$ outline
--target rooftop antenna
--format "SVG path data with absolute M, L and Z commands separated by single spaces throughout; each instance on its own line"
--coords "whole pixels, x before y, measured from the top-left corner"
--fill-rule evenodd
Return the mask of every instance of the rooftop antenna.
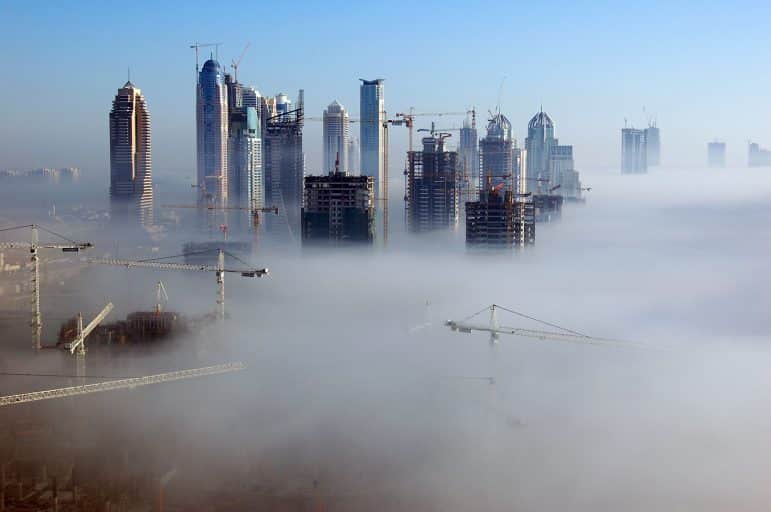
M 127 70 L 128 82 L 131 82 L 130 65 Z

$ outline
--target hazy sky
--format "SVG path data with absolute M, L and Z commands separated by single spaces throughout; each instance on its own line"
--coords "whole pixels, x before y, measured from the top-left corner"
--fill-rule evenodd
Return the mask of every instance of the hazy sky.
M 644 125 L 643 105 L 657 118 L 662 133 L 664 165 L 687 166 L 704 164 L 707 141 L 717 137 L 729 143 L 729 164 L 744 165 L 747 138 L 771 147 L 771 73 L 769 69 L 771 5 L 761 1 L 715 2 L 459 2 L 447 0 L 414 2 L 218 2 L 132 2 L 130 7 L 106 2 L 3 2 L 0 6 L 0 43 L 4 49 L 5 72 L 0 87 L 0 168 L 76 165 L 108 177 L 107 116 L 115 90 L 124 83 L 130 65 L 133 81 L 145 92 L 152 113 L 155 175 L 194 175 L 194 55 L 188 44 L 196 40 L 222 42 L 219 59 L 224 63 L 238 56 L 247 42 L 252 43 L 239 71 L 241 82 L 256 85 L 265 95 L 283 91 L 295 98 L 298 88 L 306 89 L 307 115 L 318 116 L 333 99 L 339 99 L 354 115 L 358 114 L 358 78 L 386 78 L 386 108 L 391 114 L 414 106 L 418 112 L 459 111 L 475 105 L 480 112 L 494 108 L 503 76 L 502 110 L 512 120 L 517 138 L 523 140 L 527 121 L 541 104 L 556 122 L 556 132 L 562 143 L 574 144 L 578 170 L 618 167 L 620 129 L 625 117 L 638 126 Z M 315 172 L 321 164 L 321 123 L 309 123 L 305 140 L 308 172 Z M 394 129 L 391 164 L 398 169 L 403 164 L 407 130 Z M 443 118 L 442 125 L 460 124 L 460 118 Z

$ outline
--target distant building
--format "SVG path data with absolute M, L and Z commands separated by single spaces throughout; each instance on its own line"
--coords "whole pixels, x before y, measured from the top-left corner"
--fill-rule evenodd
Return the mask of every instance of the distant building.
M 438 229 L 453 228 L 457 225 L 459 210 L 460 176 L 458 172 L 458 152 L 447 151 L 443 134 L 433 134 L 422 139 L 423 150 L 408 152 L 408 165 L 405 195 L 409 230 L 413 232 L 422 232 Z
M 557 181 L 550 171 L 550 159 L 552 155 L 552 147 L 559 143 L 554 137 L 554 124 L 550 116 L 541 110 L 535 114 L 528 124 L 528 135 L 525 141 L 525 147 L 527 151 L 527 166 L 526 191 L 534 193 L 554 185 Z
M 374 178 L 370 176 L 350 176 L 340 172 L 334 172 L 324 176 L 306 176 L 304 182 L 304 205 L 302 211 L 302 238 L 304 244 L 320 244 L 352 242 L 365 243 L 373 243 L 375 234 L 374 215 Z
M 285 212 L 291 227 L 299 225 L 299 217 L 303 196 L 303 182 L 305 163 L 302 141 L 304 107 L 303 106 L 303 91 L 300 89 L 297 107 L 290 108 L 290 103 L 283 94 L 276 97 L 274 103 L 277 114 L 267 120 L 263 136 L 265 187 L 266 200 L 269 205 L 278 207 L 280 212 Z M 268 101 L 267 106 L 268 111 L 272 111 L 274 107 Z
M 656 167 L 660 165 L 660 132 L 658 127 L 653 123 L 644 130 L 647 152 L 646 156 L 647 160 L 647 166 L 652 167 Z
M 150 115 L 146 101 L 140 90 L 129 81 L 118 91 L 113 103 L 109 118 L 110 158 L 110 201 L 112 218 L 123 220 L 138 219 L 141 224 L 146 225 L 152 224 L 153 193 L 152 172 Z
M 760 167 L 771 166 L 771 151 L 761 147 L 756 143 L 749 143 L 748 148 L 748 166 L 753 167 Z
M 358 139 L 352 137 L 348 142 L 348 161 L 347 165 L 348 173 L 353 176 L 360 176 L 360 158 L 359 143 Z
M 229 126 L 228 91 L 225 85 L 224 76 L 219 63 L 214 58 L 205 62 L 198 76 L 197 93 L 197 181 L 200 193 L 199 200 L 207 202 L 211 201 L 222 204 L 227 200 L 228 188 L 228 130 Z
M 726 166 L 726 143 L 724 142 L 715 141 L 707 143 L 707 156 L 708 166 L 717 168 Z
M 499 112 L 491 117 L 488 122 L 486 136 L 479 142 L 479 149 L 481 156 L 481 164 L 478 181 L 481 193 L 484 184 L 490 183 L 492 187 L 503 183 L 506 190 L 513 191 L 518 177 L 514 175 L 514 148 L 516 144 L 512 137 L 511 122 Z
M 323 113 L 323 145 L 324 173 L 336 172 L 336 162 L 339 158 L 339 170 L 344 173 L 348 173 L 349 125 L 348 113 L 338 101 L 334 100 Z
M 56 183 L 63 182 L 77 182 L 80 177 L 80 168 L 70 167 L 68 168 L 42 168 L 22 170 L 11 169 L 5 170 L 0 170 L 0 179 L 14 179 L 24 181 L 44 181 Z
M 647 172 L 647 150 L 645 132 L 642 130 L 631 128 L 625 128 L 621 130 L 622 136 L 622 152 L 621 173 L 643 173 Z
M 364 176 L 372 176 L 375 180 L 375 186 L 376 196 L 383 197 L 384 161 L 385 136 L 383 123 L 386 119 L 384 101 L 384 79 L 367 80 L 361 79 L 360 92 L 360 170 L 360 174 Z
M 459 171 L 462 177 L 462 180 L 467 181 L 468 188 L 474 185 L 478 185 L 480 160 L 479 151 L 479 142 L 476 124 L 475 114 L 470 121 L 467 117 L 463 122 L 463 126 L 460 130 L 458 151 L 459 157 Z
M 535 217 L 534 204 L 527 199 L 517 200 L 511 191 L 503 190 L 504 184 L 493 187 L 488 186 L 480 191 L 479 201 L 466 203 L 466 244 L 471 247 L 494 248 L 507 248 L 535 244 Z

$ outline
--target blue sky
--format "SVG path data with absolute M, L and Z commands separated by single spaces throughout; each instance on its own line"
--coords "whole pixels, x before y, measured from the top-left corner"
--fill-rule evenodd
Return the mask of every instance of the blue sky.
M 98 174 L 107 170 L 107 114 L 116 89 L 126 81 L 127 67 L 148 100 L 152 114 L 155 174 L 194 175 L 194 55 L 188 44 L 194 41 L 221 41 L 220 60 L 225 63 L 238 56 L 247 41 L 252 44 L 239 69 L 240 81 L 257 86 L 265 94 L 306 92 L 307 115 L 316 116 L 335 98 L 357 115 L 359 78 L 386 78 L 386 108 L 391 114 L 414 106 L 418 112 L 459 111 L 474 105 L 481 113 L 495 107 L 502 78 L 501 110 L 512 120 L 519 141 L 524 139 L 526 123 L 541 104 L 554 120 L 560 142 L 574 145 L 578 169 L 588 171 L 618 166 L 620 129 L 626 118 L 639 127 L 646 123 L 642 108 L 655 115 L 662 131 L 663 163 L 674 166 L 702 165 L 707 141 L 717 137 L 729 142 L 729 163 L 744 165 L 747 138 L 771 147 L 771 4 L 767 2 L 649 2 L 369 2 L 216 2 L 147 2 L 63 2 L 7 1 L 0 4 L 0 37 L 5 59 L 0 98 L 0 168 L 75 165 Z M 321 123 L 309 123 L 305 139 L 308 171 L 315 172 L 321 163 Z M 401 167 L 407 134 L 393 130 L 391 165 Z M 442 118 L 440 124 L 454 126 L 460 119 Z

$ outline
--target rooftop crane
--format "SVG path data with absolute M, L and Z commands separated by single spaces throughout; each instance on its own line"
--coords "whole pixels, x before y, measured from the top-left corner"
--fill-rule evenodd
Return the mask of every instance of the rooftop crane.
M 246 366 L 241 362 L 233 362 L 218 365 L 170 372 L 141 377 L 129 378 L 75 386 L 4 396 L 0 396 L 0 407 L 43 400 L 69 397 L 120 389 L 132 389 L 137 387 L 186 379 L 233 372 L 243 370 Z
M 59 249 L 65 252 L 77 252 L 94 246 L 89 242 L 76 242 L 36 224 L 31 224 L 2 229 L 1 231 L 9 231 L 27 228 L 31 228 L 32 233 L 31 242 L 0 242 L 0 249 L 28 249 L 31 255 L 32 291 L 32 318 L 31 322 L 33 347 L 37 350 L 42 349 L 42 318 L 40 308 L 40 281 L 39 258 L 39 249 Z M 68 243 L 39 243 L 39 229 L 65 240 Z
M 218 60 L 218 48 L 223 43 L 200 43 L 196 42 L 188 46 L 192 49 L 195 49 L 196 61 L 196 80 L 198 80 L 199 62 L 199 49 L 207 47 L 215 47 L 215 55 Z
M 476 112 L 474 108 L 464 112 L 450 112 L 428 113 L 414 113 L 414 107 L 410 107 L 410 111 L 407 113 L 396 113 L 394 117 L 401 118 L 398 121 L 391 124 L 396 124 L 405 125 L 409 130 L 409 136 L 408 147 L 410 152 L 413 151 L 413 135 L 414 117 L 433 116 L 439 117 L 444 116 L 467 115 L 471 112 L 473 125 L 475 126 Z
M 448 320 L 444 323 L 454 332 L 470 333 L 474 331 L 488 332 L 490 336 L 490 344 L 497 344 L 501 334 L 505 334 L 544 340 L 549 340 L 589 344 L 645 348 L 640 345 L 616 340 L 594 337 L 553 324 L 498 305 L 493 304 L 460 321 Z M 558 331 L 546 331 L 500 326 L 497 317 L 497 310 L 502 310 L 556 329 Z M 469 323 L 469 320 L 489 310 L 489 321 L 487 325 Z
M 250 42 L 247 42 L 247 43 L 238 59 L 236 60 L 232 60 L 231 63 L 232 68 L 233 66 L 234 72 L 234 82 L 238 82 L 237 78 L 238 68 L 241 62 L 250 46 Z
M 126 260 L 106 258 L 98 258 L 88 259 L 89 263 L 103 264 L 116 266 L 149 268 L 159 270 L 198 271 L 215 273 L 218 287 L 217 296 L 217 316 L 219 320 L 225 320 L 225 296 L 224 273 L 236 273 L 244 277 L 261 277 L 269 273 L 267 268 L 258 269 L 250 268 L 240 270 L 225 267 L 224 258 L 226 251 L 218 249 L 218 262 L 216 266 L 175 263 L 163 263 L 158 260 L 178 257 L 182 255 L 144 260 Z M 229 253 L 227 254 L 243 263 L 246 263 Z

